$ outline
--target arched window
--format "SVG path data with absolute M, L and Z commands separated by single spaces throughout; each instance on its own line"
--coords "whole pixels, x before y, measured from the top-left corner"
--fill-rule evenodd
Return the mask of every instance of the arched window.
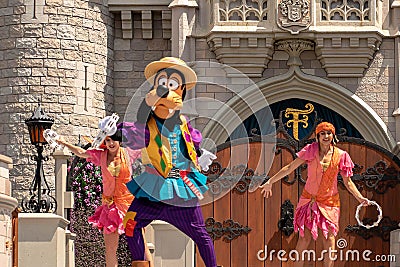
M 333 123 L 339 134 L 341 128 L 346 130 L 345 136 L 359 138 L 363 138 L 359 131 L 343 117 L 334 111 L 322 105 L 309 100 L 293 98 L 271 104 L 268 108 L 265 108 L 260 110 L 243 121 L 244 128 L 243 126 L 237 127 L 230 137 L 230 140 L 251 136 L 251 133 L 266 135 L 274 133 L 275 129 L 271 128 L 270 118 L 267 114 L 272 114 L 274 119 L 278 120 L 282 111 L 282 121 L 287 132 L 296 139 L 300 140 L 307 136 L 312 129 L 316 115 L 321 120 Z M 271 113 L 266 111 L 269 107 Z M 245 134 L 242 129 L 247 129 Z M 258 122 L 262 123 L 261 128 Z M 256 115 L 259 121 L 256 120 Z

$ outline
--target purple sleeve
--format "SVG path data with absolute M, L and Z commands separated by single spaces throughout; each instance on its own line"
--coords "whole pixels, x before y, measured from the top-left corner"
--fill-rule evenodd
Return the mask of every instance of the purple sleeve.
M 318 147 L 318 143 L 314 142 L 314 143 L 306 145 L 302 150 L 296 153 L 296 154 L 300 159 L 308 161 L 312 161 L 315 158 L 319 148 Z
M 125 146 L 130 148 L 134 150 L 140 149 L 146 147 L 148 144 L 149 136 L 149 132 L 145 124 L 136 122 L 123 122 L 118 125 L 118 128 L 121 129 L 123 137 L 123 143 Z
M 202 141 L 202 135 L 200 131 L 192 127 L 190 123 L 188 121 L 188 128 L 190 133 L 196 149 L 199 149 L 201 141 Z

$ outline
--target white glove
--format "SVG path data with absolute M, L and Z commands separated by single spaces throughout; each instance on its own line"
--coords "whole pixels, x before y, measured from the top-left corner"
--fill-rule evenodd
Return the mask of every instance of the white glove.
M 111 136 L 116 133 L 117 129 L 117 122 L 119 118 L 119 116 L 115 113 L 110 116 L 106 116 L 106 117 L 99 121 L 99 125 L 100 131 L 93 142 L 92 145 L 93 148 L 98 148 L 102 143 L 106 137 L 107 136 Z
M 214 154 L 204 149 L 201 149 L 202 153 L 202 154 L 198 159 L 198 163 L 203 171 L 208 171 L 209 167 L 211 164 L 213 160 L 217 158 Z
M 57 144 L 57 140 L 59 140 L 60 136 L 54 131 L 50 129 L 47 129 L 43 132 L 43 136 L 48 143 L 51 148 L 59 150 L 63 150 L 64 146 L 58 143 Z
M 98 125 L 99 129 L 106 132 L 108 136 L 111 136 L 115 134 L 117 130 L 117 126 L 116 124 L 119 118 L 120 117 L 116 114 L 111 115 L 113 116 L 107 116 L 104 118 L 100 120 Z

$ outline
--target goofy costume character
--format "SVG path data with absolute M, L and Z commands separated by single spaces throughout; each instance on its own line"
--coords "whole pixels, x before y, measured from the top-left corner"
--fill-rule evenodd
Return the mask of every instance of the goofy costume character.
M 206 183 L 207 177 L 200 172 L 202 168 L 206 170 L 212 158 L 209 153 L 204 153 L 205 158 L 198 158 L 200 152 L 199 146 L 202 139 L 201 133 L 192 127 L 185 117 L 180 114 L 186 92 L 194 87 L 197 77 L 194 71 L 178 58 L 167 57 L 147 65 L 145 69 L 145 76 L 152 86 L 139 108 L 136 122 L 123 122 L 122 131 L 125 140 L 124 144 L 133 149 L 142 149 L 142 161 L 145 168 L 144 172 L 133 179 L 127 185 L 128 189 L 135 197 L 124 219 L 125 232 L 130 250 L 132 254 L 132 267 L 149 266 L 148 262 L 144 261 L 144 252 L 145 246 L 141 230 L 154 220 L 162 220 L 171 224 L 191 238 L 197 245 L 201 256 L 207 267 L 217 267 L 216 258 L 212 241 L 206 230 L 200 206 L 198 201 L 207 189 Z

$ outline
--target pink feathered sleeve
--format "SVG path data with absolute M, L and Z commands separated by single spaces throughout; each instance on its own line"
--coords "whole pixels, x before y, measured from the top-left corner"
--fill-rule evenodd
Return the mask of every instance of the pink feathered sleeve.
M 90 156 L 85 160 L 92 163 L 95 165 L 100 166 L 101 162 L 101 153 L 104 151 L 102 150 L 93 149 L 89 149 L 85 152 Z
M 353 176 L 353 172 L 354 164 L 351 159 L 350 155 L 345 151 L 343 151 L 343 152 L 340 159 L 339 165 L 339 169 L 342 176 L 350 177 Z
M 318 152 L 318 143 L 314 142 L 314 143 L 306 145 L 302 150 L 296 153 L 296 154 L 300 159 L 308 161 L 312 161 L 316 156 Z

